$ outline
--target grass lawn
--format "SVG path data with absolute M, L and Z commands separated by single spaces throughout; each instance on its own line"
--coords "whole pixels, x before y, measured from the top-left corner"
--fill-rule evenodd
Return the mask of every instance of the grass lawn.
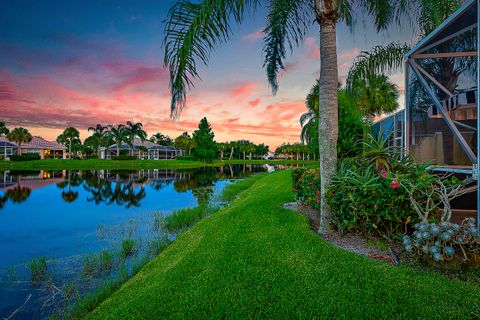
M 310 161 L 276 160 L 235 160 L 215 161 L 211 163 L 205 163 L 198 161 L 170 160 L 112 160 L 98 159 L 76 160 L 49 159 L 45 160 L 39 160 L 19 162 L 5 161 L 0 161 L 0 171 L 7 170 L 92 170 L 97 169 L 112 170 L 116 169 L 120 170 L 137 169 L 169 169 L 194 168 L 208 166 L 218 166 L 232 164 L 283 164 L 287 165 L 296 164 L 313 164 L 316 162 Z
M 392 319 L 472 319 L 480 315 L 480 287 L 447 278 L 437 274 L 416 271 L 403 267 L 396 267 L 336 248 L 311 231 L 305 217 L 282 208 L 282 203 L 293 200 L 288 170 L 267 175 L 258 180 L 229 206 L 201 221 L 182 235 L 171 245 L 89 315 L 87 319 L 211 319 L 260 318 L 283 319 L 293 318 Z

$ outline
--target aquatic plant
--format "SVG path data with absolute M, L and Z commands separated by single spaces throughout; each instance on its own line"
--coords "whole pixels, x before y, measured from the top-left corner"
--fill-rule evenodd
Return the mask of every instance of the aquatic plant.
M 124 259 L 135 254 L 136 250 L 137 250 L 135 242 L 133 239 L 126 239 L 122 241 L 121 256 Z
M 92 276 L 102 274 L 109 274 L 114 266 L 114 255 L 110 251 L 106 250 L 102 250 L 99 254 L 93 254 L 86 256 L 84 261 L 83 270 L 84 275 L 88 276 Z
M 205 217 L 206 213 L 207 205 L 201 205 L 193 208 L 182 209 L 173 211 L 173 213 L 165 218 L 164 225 L 165 229 L 171 232 L 176 232 L 189 227 L 193 225 L 204 217 Z
M 29 262 L 28 267 L 30 269 L 31 273 L 31 279 L 32 283 L 39 283 L 44 281 L 47 279 L 48 273 L 47 262 L 45 257 L 41 257 L 37 259 L 35 258 L 34 258 Z

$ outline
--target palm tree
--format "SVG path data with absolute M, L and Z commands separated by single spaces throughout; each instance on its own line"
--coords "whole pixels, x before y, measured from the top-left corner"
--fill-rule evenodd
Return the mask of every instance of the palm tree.
M 94 139 L 98 140 L 97 156 L 99 157 L 100 156 L 100 152 L 99 150 L 101 146 L 104 146 L 106 138 L 107 137 L 109 133 L 108 126 L 104 126 L 100 124 L 98 124 L 94 127 L 90 127 L 89 126 L 88 131 L 93 131 L 93 133 L 92 137 L 94 137 Z
M 361 86 L 357 87 L 355 94 L 357 99 L 357 104 L 360 109 L 371 122 L 375 116 L 377 116 L 395 111 L 398 107 L 398 102 L 399 94 L 397 86 L 389 80 L 388 76 L 382 75 L 371 75 L 361 83 Z
M 234 153 L 235 148 L 237 147 L 237 143 L 234 141 L 232 141 L 228 144 L 230 149 L 229 160 L 232 160 Z
M 79 141 L 79 137 L 80 133 L 79 132 L 76 128 L 72 127 L 69 127 L 64 130 L 62 134 L 57 137 L 57 142 L 65 144 L 68 144 L 69 148 L 69 159 L 73 158 L 72 157 L 72 144 Z
M 316 19 L 320 30 L 320 58 L 321 62 L 319 100 L 322 110 L 319 114 L 319 142 L 322 196 L 337 166 L 336 149 L 338 134 L 337 86 L 338 80 L 336 26 L 340 21 L 350 26 L 353 24 L 353 16 L 354 10 L 362 9 L 374 18 L 374 24 L 378 30 L 385 28 L 392 22 L 397 14 L 404 12 L 405 7 L 404 1 L 379 0 L 268 0 L 268 12 L 265 29 L 264 66 L 274 95 L 278 89 L 278 73 L 283 69 L 287 48 L 297 46 L 303 42 L 312 20 Z M 193 85 L 193 80 L 199 78 L 196 60 L 207 64 L 211 53 L 218 45 L 227 41 L 231 34 L 232 22 L 241 23 L 248 12 L 256 10 L 264 2 L 259 0 L 205 0 L 201 2 L 190 0 L 182 0 L 175 3 L 169 12 L 165 30 L 165 37 L 164 41 L 165 53 L 164 61 L 170 72 L 170 88 L 172 97 L 171 108 L 172 117 L 176 117 L 186 105 L 187 90 Z M 322 197 L 320 227 L 322 232 L 327 231 L 329 210 L 323 195 Z
M 309 93 L 306 98 L 305 103 L 307 107 L 307 112 L 301 115 L 300 119 L 300 123 L 302 128 L 301 134 L 300 136 L 302 143 L 305 142 L 309 143 L 311 136 L 312 128 L 315 127 L 317 122 L 319 109 L 319 98 L 318 100 L 319 92 L 319 80 L 317 80 L 315 84 L 311 89 Z
M 32 140 L 32 136 L 28 130 L 24 128 L 20 127 L 19 128 L 15 128 L 6 135 L 6 138 L 11 141 L 17 143 L 18 147 L 18 153 L 22 155 L 21 148 L 22 143 L 27 143 L 31 141 Z
M 116 126 L 110 125 L 108 126 L 109 130 L 109 134 L 110 136 L 113 140 L 116 145 L 116 155 L 119 156 L 120 154 L 120 148 L 122 143 L 127 140 L 128 136 L 128 134 L 124 125 L 120 124 Z
M 127 141 L 131 148 L 132 148 L 131 153 L 133 156 L 133 146 L 134 140 L 137 136 L 143 143 L 146 140 L 147 134 L 143 129 L 143 124 L 140 122 L 135 123 L 131 121 L 127 121 L 125 128 L 128 139 Z
M 225 151 L 228 147 L 228 143 L 218 143 L 217 146 L 218 144 L 218 149 L 220 153 L 220 160 L 223 160 L 224 156 L 224 153 Z
M 247 145 L 246 146 L 245 151 L 249 153 L 249 160 L 252 160 L 252 154 L 255 153 L 257 148 L 255 144 L 251 143 Z

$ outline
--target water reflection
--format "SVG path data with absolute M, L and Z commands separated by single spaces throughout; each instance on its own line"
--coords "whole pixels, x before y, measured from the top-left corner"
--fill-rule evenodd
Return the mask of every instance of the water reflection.
M 199 204 L 205 204 L 210 200 L 216 181 L 245 177 L 258 172 L 271 171 L 271 166 L 239 165 L 230 165 L 222 167 L 211 167 L 183 170 L 156 170 L 118 171 L 106 170 L 72 171 L 9 171 L 0 173 L 3 178 L 0 182 L 0 209 L 5 207 L 5 203 L 19 204 L 26 201 L 35 190 L 45 188 L 51 185 L 56 185 L 60 191 L 59 196 L 65 203 L 72 203 L 78 201 L 81 190 L 87 191 L 86 201 L 99 205 L 101 204 L 121 206 L 127 208 L 140 207 L 147 194 L 147 185 L 154 190 L 159 191 L 173 184 L 174 190 L 179 193 L 191 191 L 193 195 Z

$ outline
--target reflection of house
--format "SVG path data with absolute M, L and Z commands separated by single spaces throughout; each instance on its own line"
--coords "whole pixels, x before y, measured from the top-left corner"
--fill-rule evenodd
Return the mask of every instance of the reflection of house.
M 16 154 L 25 154 L 30 153 L 39 154 L 41 159 L 50 158 L 66 158 L 66 148 L 62 145 L 55 142 L 48 141 L 40 137 L 33 137 L 31 141 L 27 143 L 22 143 L 20 152 L 18 149 L 18 144 L 14 142 L 10 141 L 4 137 L 0 137 L 0 154 L 7 158 L 11 155 Z
M 26 176 L 18 175 L 12 175 L 11 172 L 5 171 L 1 177 L 0 175 L 0 191 L 4 191 L 13 189 L 18 188 L 26 188 L 32 190 L 40 189 L 47 186 L 60 183 L 65 181 L 64 172 L 60 171 L 38 171 L 38 173 Z
M 102 159 L 109 159 L 113 156 L 116 156 L 118 151 L 121 154 L 125 154 L 132 155 L 140 159 L 152 159 L 156 160 L 161 159 L 174 159 L 178 156 L 183 155 L 183 150 L 176 148 L 172 146 L 165 146 L 159 145 L 149 141 L 142 141 L 136 137 L 132 144 L 124 143 L 119 146 L 119 147 L 115 144 L 107 148 L 104 147 L 100 149 Z

